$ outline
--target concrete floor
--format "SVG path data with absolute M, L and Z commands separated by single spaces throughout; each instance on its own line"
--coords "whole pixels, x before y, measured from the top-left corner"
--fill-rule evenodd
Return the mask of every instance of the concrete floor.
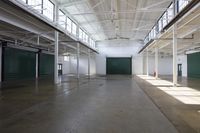
M 0 132 L 3 133 L 177 133 L 178 131 L 168 119 L 152 101 L 152 100 L 135 82 L 134 78 L 126 76 L 109 76 L 107 77 L 96 77 L 89 80 L 85 78 L 81 78 L 79 81 L 73 78 L 63 77 L 62 83 L 55 86 L 48 81 L 43 80 L 35 83 L 33 82 L 22 82 L 15 85 L 4 85 L 1 90 L 0 97 Z
M 200 80 L 198 79 L 193 79 L 181 77 L 178 78 L 179 87 L 174 87 L 166 85 L 165 85 L 159 82 L 165 81 L 172 81 L 172 76 L 161 76 L 159 77 L 161 80 L 156 80 L 161 84 L 154 85 L 153 85 L 146 80 L 141 78 L 138 76 L 134 78 L 138 85 L 153 102 L 169 120 L 176 128 L 180 133 L 200 133 L 200 83 L 199 85 Z M 158 88 L 165 88 L 164 90 L 160 89 Z M 155 79 L 151 79 L 152 81 Z M 156 83 L 155 80 L 154 83 Z M 181 99 L 176 99 L 179 98 Z

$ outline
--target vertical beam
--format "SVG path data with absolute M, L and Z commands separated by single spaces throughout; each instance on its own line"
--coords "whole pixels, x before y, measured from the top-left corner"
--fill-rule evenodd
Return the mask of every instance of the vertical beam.
M 55 31 L 55 42 L 54 55 L 54 83 L 57 84 L 58 82 L 58 43 L 59 39 L 58 41 L 59 34 L 58 31 Z
M 174 24 L 173 27 L 173 85 L 176 86 L 177 84 L 177 24 Z
M 59 47 L 58 49 L 59 41 L 59 32 L 57 31 L 55 31 L 54 35 L 55 33 L 55 38 L 54 53 L 54 82 L 55 84 L 59 83 L 58 76 L 58 57 Z M 54 19 L 54 23 L 55 21 L 57 26 L 58 25 L 59 13 L 59 9 L 57 3 L 55 6 Z
M 81 44 L 77 43 L 77 78 L 79 79 L 80 76 L 79 71 L 79 63 L 80 49 L 80 45 Z
M 35 74 L 36 80 L 39 76 L 39 70 L 38 72 L 39 68 L 39 52 L 37 52 L 36 55 L 36 76 Z M 37 41 L 37 45 L 40 45 L 40 38 L 38 34 Z
M 156 45 L 155 50 L 155 71 L 156 75 L 155 76 L 157 80 L 158 77 L 158 47 Z
M 71 62 L 72 55 L 69 55 L 69 74 L 71 74 L 71 66 L 72 62 L 71 64 L 72 60 Z
M 148 53 L 148 49 L 147 47 L 146 56 L 146 75 L 149 76 L 149 60 Z
M 36 64 L 35 68 L 36 74 L 35 72 L 35 77 L 37 80 L 39 76 L 38 72 L 39 60 L 39 53 L 37 51 L 36 56 Z
M 2 51 L 3 53 L 2 48 L 2 44 L 0 44 L 0 82 L 2 82 L 2 73 L 3 75 L 2 70 L 3 65 L 2 62 Z
M 88 76 L 90 79 L 90 61 L 91 57 L 90 53 L 90 49 L 88 49 Z

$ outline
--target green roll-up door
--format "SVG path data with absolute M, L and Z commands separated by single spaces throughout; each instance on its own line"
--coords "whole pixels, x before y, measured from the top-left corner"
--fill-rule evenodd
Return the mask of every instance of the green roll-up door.
M 109 74 L 118 74 L 127 75 L 131 75 L 132 73 L 132 62 L 131 58 L 107 58 L 106 61 L 106 73 Z
M 41 53 L 39 55 L 39 75 L 40 77 L 47 76 L 53 76 L 54 74 L 54 55 L 47 54 Z
M 188 68 L 187 66 L 188 70 L 188 77 L 196 78 L 200 78 L 200 52 L 196 53 L 190 54 L 187 55 L 187 62 Z
M 27 79 L 34 78 L 35 76 L 36 56 L 34 52 L 27 51 L 13 48 L 5 47 L 3 49 L 3 80 L 5 81 L 14 80 L 23 79 Z

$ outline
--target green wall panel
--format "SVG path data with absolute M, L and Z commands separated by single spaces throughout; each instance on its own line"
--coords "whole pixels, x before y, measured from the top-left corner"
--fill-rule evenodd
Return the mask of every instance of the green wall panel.
M 132 73 L 132 59 L 130 58 L 106 58 L 106 73 L 109 74 L 118 74 L 131 75 Z
M 187 58 L 188 72 L 188 77 L 196 78 L 200 78 L 200 52 L 197 53 L 189 54 L 188 53 Z
M 17 49 L 5 47 L 3 49 L 3 79 L 4 81 L 15 80 L 21 79 L 34 78 L 35 76 L 35 68 L 36 62 L 35 64 L 36 57 L 34 52 L 33 52 Z
M 40 61 L 39 65 L 40 63 L 39 68 L 39 74 L 40 78 L 42 76 L 53 76 L 54 74 L 54 55 L 47 54 L 41 53 L 39 55 L 39 63 Z

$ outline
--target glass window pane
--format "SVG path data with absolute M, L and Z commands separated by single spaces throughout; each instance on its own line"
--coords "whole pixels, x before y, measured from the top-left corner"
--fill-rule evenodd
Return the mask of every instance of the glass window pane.
M 43 14 L 48 18 L 53 21 L 54 19 L 54 4 L 49 0 L 43 0 Z
M 86 33 L 85 38 L 85 42 L 89 43 L 88 42 L 88 35 Z
M 66 17 L 64 13 L 60 10 L 59 11 L 59 18 L 58 16 L 59 21 L 59 25 L 64 28 L 65 28 Z
M 72 23 L 71 19 L 67 17 L 67 31 L 71 33 L 72 31 Z
M 163 20 L 162 18 L 163 22 L 163 26 L 164 28 L 167 24 L 167 13 L 165 12 L 163 16 Z
M 79 28 L 79 39 L 82 40 L 83 40 L 83 30 Z
M 25 4 L 26 2 L 26 0 L 20 0 L 23 1 Z
M 42 10 L 42 0 L 28 0 L 28 5 L 29 5 L 33 8 L 37 10 L 37 11 L 41 13 L 42 12 L 41 8 Z M 25 2 L 26 2 L 26 0 L 22 0 Z
M 156 31 L 156 26 L 154 26 L 153 30 L 154 38 L 155 38 L 157 34 Z
M 72 24 L 72 34 L 75 35 L 76 35 L 77 27 L 77 26 L 73 21 Z
M 93 42 L 91 41 L 93 41 L 90 37 L 89 42 L 89 44 L 91 47 Z
M 85 43 L 86 38 L 85 40 L 86 36 L 85 32 L 83 32 L 83 33 L 83 40 Z
M 161 17 L 158 23 L 159 27 L 159 31 L 163 30 L 162 29 L 162 19 Z
M 174 16 L 173 9 L 173 2 L 168 9 L 167 12 L 168 23 L 172 20 Z
M 189 2 L 188 0 L 179 0 L 178 3 L 178 8 L 179 10 L 177 11 L 181 11 Z
M 69 56 L 64 55 L 66 56 L 64 56 L 64 61 L 69 61 Z
M 93 43 L 93 48 L 96 48 L 96 45 L 94 40 Z

